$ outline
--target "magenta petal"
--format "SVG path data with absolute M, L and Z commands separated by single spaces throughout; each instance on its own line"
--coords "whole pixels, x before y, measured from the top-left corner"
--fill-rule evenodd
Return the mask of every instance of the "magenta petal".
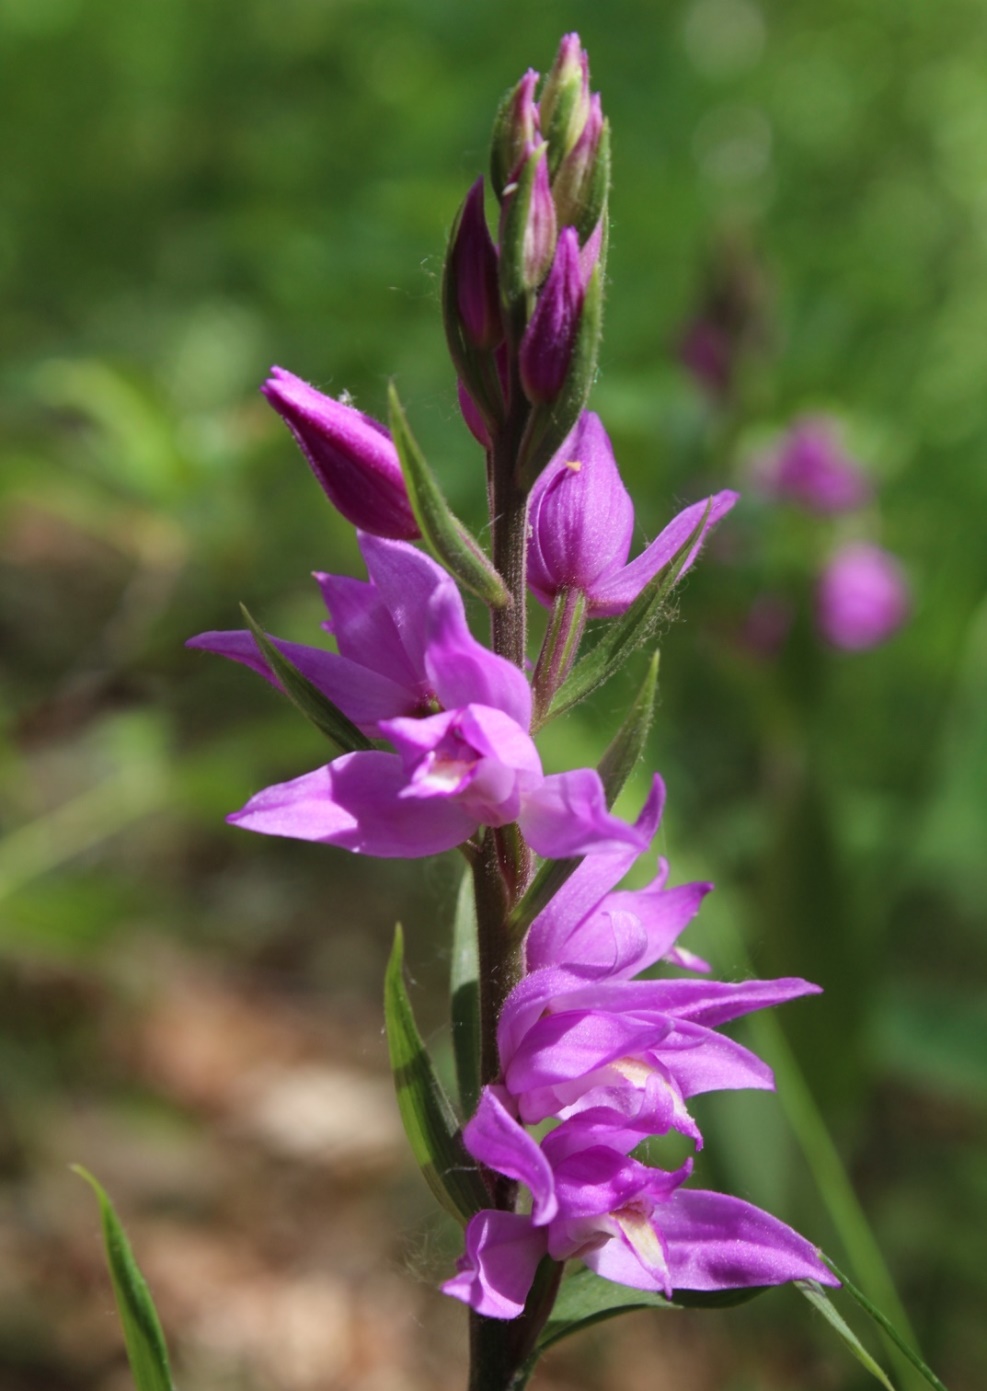
M 531 925 L 525 943 L 526 966 L 529 971 L 566 962 L 566 942 L 609 891 L 622 880 L 639 855 L 637 844 L 620 844 L 614 849 L 588 856 L 556 894 Z M 660 821 L 665 797 L 663 780 L 656 774 L 644 806 L 633 827 L 647 845 L 653 839 Z
M 681 1190 L 656 1209 L 653 1217 L 667 1240 L 672 1287 L 677 1289 L 714 1290 L 778 1284 L 799 1279 L 812 1279 L 831 1287 L 839 1284 L 810 1243 L 777 1218 L 735 1197 L 702 1190 Z
M 740 496 L 734 491 L 724 490 L 685 509 L 674 518 L 644 552 L 615 574 L 595 585 L 590 595 L 590 613 L 592 617 L 615 616 L 625 611 L 652 577 L 673 558 L 703 518 L 707 504 L 711 504 L 708 518 L 699 537 L 694 543 L 679 576 L 684 575 L 694 562 L 711 529 L 734 505 Z
M 458 1263 L 458 1274 L 442 1285 L 443 1292 L 462 1301 L 478 1313 L 491 1318 L 513 1319 L 521 1314 L 539 1262 L 546 1253 L 546 1238 L 543 1230 L 534 1227 L 529 1215 L 482 1209 L 470 1221 L 465 1232 L 466 1250 Z
M 448 574 L 432 559 L 409 543 L 389 540 L 361 532 L 358 541 L 369 574 L 394 622 L 402 644 L 414 670 L 424 672 L 427 637 L 425 618 L 431 597 L 439 586 L 454 585 Z
M 681 1025 L 655 1051 L 686 1099 L 709 1091 L 749 1089 L 771 1090 L 775 1087 L 772 1069 L 752 1052 L 734 1040 L 697 1025 Z
M 330 616 L 324 627 L 333 634 L 341 656 L 377 672 L 414 692 L 422 699 L 428 694 L 424 669 L 415 669 L 403 648 L 398 631 L 375 585 L 350 577 L 317 572 L 315 576 Z
M 532 1193 L 532 1220 L 536 1226 L 543 1226 L 554 1218 L 558 1206 L 555 1194 L 552 1169 L 538 1144 L 508 1112 L 492 1087 L 483 1088 L 476 1112 L 465 1128 L 463 1137 L 470 1154 L 491 1169 L 526 1185 Z
M 512 663 L 492 653 L 472 636 L 468 628 L 462 599 L 454 584 L 439 586 L 430 600 L 427 615 L 428 643 L 425 655 L 426 668 L 434 688 L 443 706 L 448 710 L 472 704 L 494 707 L 506 713 L 525 730 L 529 728 L 531 717 L 531 691 L 524 673 Z
M 609 1062 L 659 1045 L 670 1029 L 670 1022 L 661 1018 L 649 1020 L 628 1015 L 585 1009 L 552 1013 L 540 1019 L 528 1030 L 505 1071 L 506 1084 L 513 1095 L 519 1096 L 532 1090 L 590 1075 Z
M 636 956 L 628 954 L 612 974 L 633 975 L 667 956 L 680 934 L 696 915 L 705 895 L 714 887 L 708 883 L 693 883 L 666 889 L 617 892 L 608 896 L 604 906 L 608 913 L 614 916 L 621 914 L 632 916 L 640 923 L 641 948 Z
M 802 996 L 821 993 L 820 987 L 799 978 L 780 978 L 773 980 L 752 980 L 734 983 L 702 980 L 673 980 L 630 983 L 641 995 L 642 1007 L 666 1010 L 677 1018 L 713 1028 L 754 1010 L 771 1007 Z
M 271 638 L 276 647 L 312 684 L 335 704 L 367 734 L 376 735 L 378 721 L 413 712 L 417 704 L 414 691 L 333 652 Z M 206 632 L 188 640 L 186 646 L 223 656 L 246 665 L 263 676 L 280 690 L 280 685 L 261 656 L 251 632 L 245 630 Z
M 319 769 L 288 782 L 265 789 L 250 800 L 244 808 L 227 819 L 234 824 L 262 833 L 333 844 L 357 853 L 387 858 L 400 857 L 416 858 L 453 848 L 469 837 L 476 825 L 460 807 L 447 799 L 434 798 L 426 802 L 398 797 L 406 781 L 399 756 L 375 751 L 348 754 Z
M 581 769 L 546 777 L 542 785 L 527 796 L 519 821 L 523 833 L 535 852 L 547 858 L 560 858 L 612 851 L 622 844 L 635 845 L 640 853 L 648 843 L 641 832 L 611 814 L 607 809 L 602 781 L 594 769 Z

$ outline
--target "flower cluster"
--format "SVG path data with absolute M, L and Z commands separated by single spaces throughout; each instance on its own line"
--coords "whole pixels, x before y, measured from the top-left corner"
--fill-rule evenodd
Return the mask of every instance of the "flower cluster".
M 634 848 L 621 847 L 587 859 L 533 923 L 524 946 L 525 973 L 504 1004 L 498 1030 L 501 1077 L 486 1089 L 464 1135 L 469 1151 L 488 1169 L 526 1186 L 532 1196 L 528 1212 L 480 1211 L 467 1228 L 465 1254 L 445 1290 L 491 1318 L 513 1318 L 521 1313 L 538 1263 L 546 1255 L 559 1262 L 577 1256 L 599 1274 L 619 1283 L 671 1295 L 674 1290 L 708 1291 L 779 1283 L 803 1277 L 835 1283 L 809 1243 L 777 1219 L 737 1198 L 684 1187 L 692 1162 L 671 1173 L 639 1162 L 631 1154 L 646 1138 L 679 1131 L 701 1147 L 703 1139 L 686 1104 L 691 1097 L 711 1090 L 772 1087 L 771 1071 L 747 1049 L 715 1031 L 719 1025 L 751 1011 L 818 991 L 802 979 L 724 983 L 702 978 L 635 978 L 662 961 L 703 974 L 709 966 L 676 943 L 712 886 L 701 882 L 667 888 L 668 865 L 661 859 L 655 880 L 639 891 L 615 888 L 634 860 Z M 657 829 L 665 793 L 658 776 L 635 828 L 649 840 Z M 556 1123 L 539 1143 L 524 1126 Z
M 585 405 L 596 358 L 608 171 L 606 126 L 577 37 L 569 35 L 543 85 L 532 71 L 504 98 L 493 132 L 492 186 L 501 211 L 496 245 L 485 222 L 483 183 L 474 184 L 452 230 L 444 280 L 445 325 L 465 416 L 486 454 L 492 556 L 453 518 L 394 401 L 390 429 L 277 367 L 264 387 L 333 505 L 354 525 L 368 578 L 317 573 L 334 649 L 265 638 L 258 630 L 203 633 L 189 644 L 244 664 L 321 714 L 340 752 L 322 767 L 257 793 L 229 820 L 252 831 L 324 843 L 376 857 L 422 857 L 459 847 L 473 871 L 477 912 L 482 1076 L 473 1077 L 479 1101 L 462 1138 L 489 1187 L 490 1206 L 472 1201 L 464 1257 L 445 1289 L 483 1316 L 509 1320 L 521 1314 L 538 1262 L 578 1257 L 606 1278 L 642 1289 L 714 1291 L 807 1278 L 834 1283 L 810 1244 L 778 1220 L 734 1197 L 686 1188 L 690 1164 L 668 1173 L 633 1156 L 642 1141 L 676 1131 L 702 1146 L 689 1099 L 708 1090 L 772 1086 L 769 1068 L 717 1028 L 740 1015 L 816 991 L 802 979 L 724 983 L 707 980 L 708 966 L 677 942 L 711 886 L 697 883 L 668 888 L 666 863 L 643 890 L 618 887 L 657 833 L 665 794 L 660 777 L 633 824 L 610 809 L 634 759 L 546 773 L 532 734 L 554 713 L 572 675 L 569 703 L 608 677 L 647 637 L 664 593 L 693 563 L 707 534 L 737 500 L 725 490 L 685 508 L 632 560 L 634 512 L 602 423 Z M 526 675 L 527 591 L 552 612 L 533 677 Z M 460 585 L 472 588 L 491 609 L 491 649 L 470 631 Z M 593 670 L 579 682 L 576 662 L 588 622 L 616 625 L 583 659 Z M 641 753 L 654 691 L 622 747 Z M 663 961 L 691 974 L 667 980 L 646 974 Z M 556 863 L 539 880 L 531 854 Z
M 907 619 L 911 608 L 909 587 L 900 562 L 887 551 L 872 542 L 854 538 L 836 543 L 816 577 L 815 614 L 818 631 L 833 648 L 855 652 L 876 646 L 891 637 Z M 774 501 L 791 504 L 818 518 L 859 512 L 874 500 L 874 488 L 856 461 L 843 449 L 835 423 L 824 417 L 806 417 L 794 422 L 773 453 L 756 462 L 755 481 L 763 493 Z

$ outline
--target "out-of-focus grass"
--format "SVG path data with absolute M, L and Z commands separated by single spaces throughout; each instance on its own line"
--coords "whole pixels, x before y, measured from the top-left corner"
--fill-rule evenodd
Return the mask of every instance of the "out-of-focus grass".
M 987 241 L 984 237 L 987 36 L 973 0 L 907 7 L 886 0 L 758 5 L 752 0 L 464 5 L 447 0 L 250 0 L 126 7 L 110 0 L 2 0 L 0 315 L 0 704 L 7 740 L 0 767 L 0 980 L 23 1004 L 0 1015 L 0 1043 L 18 1080 L 0 1102 L 0 1169 L 10 1202 L 45 1171 L 36 1118 L 42 1103 L 69 1117 L 83 1096 L 119 1109 L 156 1084 L 101 1050 L 98 1019 L 113 1017 L 157 947 L 346 1015 L 374 1014 L 393 917 L 403 916 L 429 1024 L 440 1022 L 450 878 L 442 867 L 366 866 L 330 851 L 247 838 L 221 820 L 263 783 L 304 771 L 326 755 L 317 737 L 250 676 L 180 647 L 191 632 L 237 624 L 240 599 L 274 632 L 314 641 L 320 614 L 310 569 L 358 570 L 356 549 L 255 389 L 273 360 L 381 415 L 391 373 L 457 511 L 482 522 L 481 459 L 460 423 L 441 340 L 437 286 L 444 236 L 463 192 L 481 168 L 495 98 L 528 65 L 547 66 L 561 32 L 579 27 L 614 128 L 614 215 L 605 349 L 594 403 L 608 423 L 646 537 L 711 481 L 745 483 L 747 455 L 798 412 L 834 409 L 880 493 L 864 524 L 904 559 L 916 596 L 911 625 L 886 648 L 851 658 L 822 651 L 808 621 L 810 571 L 836 532 L 746 498 L 681 595 L 681 622 L 665 635 L 652 759 L 670 784 L 667 843 L 677 878 L 702 873 L 720 885 L 695 933 L 725 971 L 742 970 L 716 917 L 728 914 L 757 970 L 816 978 L 827 995 L 787 1010 L 782 1021 L 852 1176 L 928 1356 L 951 1387 L 984 1381 L 985 1084 L 983 1038 L 986 764 L 984 703 L 987 473 Z M 713 1098 L 707 1109 L 713 1175 L 829 1242 L 834 1238 L 776 1106 L 770 1120 L 760 1098 Z M 714 410 L 675 361 L 679 331 L 700 300 L 712 257 L 736 256 L 762 322 L 729 412 Z M 733 1317 L 747 1352 L 732 1384 L 782 1385 L 786 1356 L 808 1386 L 811 1365 L 778 1299 Z M 550 766 L 595 759 L 635 675 L 544 734 Z M 756 660 L 736 638 L 749 603 L 768 586 L 801 605 L 793 634 L 776 659 Z M 51 970 L 77 982 L 44 1040 Z M 766 1329 L 783 1352 L 759 1356 Z

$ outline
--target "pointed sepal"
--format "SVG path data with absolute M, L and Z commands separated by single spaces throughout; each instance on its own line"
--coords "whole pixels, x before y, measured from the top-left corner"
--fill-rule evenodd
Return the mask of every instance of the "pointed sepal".
M 502 608 L 510 604 L 510 595 L 502 578 L 467 529 L 452 512 L 411 431 L 393 382 L 389 389 L 389 405 L 391 432 L 401 460 L 414 512 L 423 536 L 432 553 L 454 578 L 493 608 Z
M 581 658 L 556 693 L 548 713 L 551 718 L 571 708 L 614 675 L 635 651 L 652 636 L 664 613 L 666 599 L 688 561 L 695 543 L 704 531 L 711 507 L 711 502 L 706 508 L 699 522 L 670 561 L 644 588 L 624 614 L 609 621 L 596 645 Z
M 296 708 L 330 740 L 341 754 L 370 750 L 375 747 L 372 741 L 280 651 L 254 619 L 245 606 L 241 604 L 241 611 L 262 657 Z

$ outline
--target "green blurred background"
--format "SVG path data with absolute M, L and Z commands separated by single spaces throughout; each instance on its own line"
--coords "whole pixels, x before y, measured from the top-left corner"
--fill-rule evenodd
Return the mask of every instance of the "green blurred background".
M 321 762 L 320 738 L 249 674 L 181 648 L 190 633 L 238 624 L 238 599 L 281 636 L 317 641 L 316 569 L 359 571 L 355 547 L 256 389 L 274 361 L 382 416 L 391 375 L 456 509 L 482 526 L 482 459 L 458 418 L 436 291 L 445 235 L 466 187 L 483 168 L 494 102 L 528 65 L 546 70 L 562 32 L 579 29 L 614 130 L 614 180 L 606 337 L 595 395 L 637 506 L 639 536 L 654 536 L 677 502 L 740 480 L 758 443 L 804 411 L 833 411 L 880 492 L 867 524 L 906 564 L 916 601 L 912 622 L 887 647 L 850 657 L 825 651 L 812 633 L 805 590 L 836 529 L 745 498 L 687 587 L 663 643 L 661 703 L 649 761 L 670 785 L 663 846 L 677 879 L 707 875 L 719 885 L 690 941 L 725 973 L 804 974 L 826 987 L 823 999 L 790 1006 L 780 1019 L 850 1174 L 926 1354 L 953 1391 L 987 1382 L 987 1008 L 984 931 L 987 785 L 987 12 L 978 0 L 730 0 L 498 3 L 434 0 L 0 0 L 0 423 L 0 711 L 0 1387 L 125 1387 L 90 1196 L 66 1168 L 76 1160 L 97 1171 L 121 1206 L 171 1332 L 182 1386 L 384 1391 L 461 1385 L 462 1319 L 432 1289 L 455 1249 L 395 1136 L 380 1029 L 379 985 L 395 916 L 406 923 L 417 1006 L 440 1055 L 454 863 L 364 864 L 332 850 L 246 836 L 222 823 L 255 789 Z M 737 1311 L 633 1319 L 582 1339 L 545 1366 L 545 1387 L 749 1391 L 870 1385 L 790 1291 Z M 842 1261 L 850 1256 L 776 1098 L 712 1097 L 706 1177 L 787 1217 Z M 751 328 L 731 401 L 712 402 L 677 362 L 678 340 L 714 278 L 733 283 Z M 598 758 L 638 669 L 544 738 L 552 768 Z M 765 590 L 790 598 L 798 617 L 778 653 L 758 656 L 742 638 L 748 605 Z M 790 1071 L 771 1031 L 754 1040 Z

